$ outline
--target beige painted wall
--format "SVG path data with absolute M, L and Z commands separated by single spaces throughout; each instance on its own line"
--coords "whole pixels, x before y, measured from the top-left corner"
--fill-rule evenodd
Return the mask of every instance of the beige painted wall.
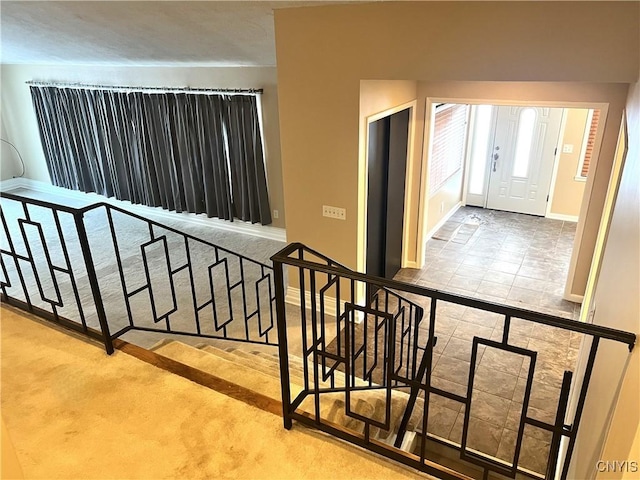
M 573 216 L 578 217 L 586 184 L 585 180 L 576 180 L 577 171 L 581 158 L 581 153 L 589 109 L 567 109 L 565 126 L 559 154 L 557 170 L 550 212 L 554 214 Z M 573 145 L 573 153 L 564 153 L 561 147 L 568 144 Z
M 366 118 L 375 115 L 410 102 L 416 99 L 417 89 L 417 82 L 413 81 L 391 80 L 362 80 L 360 83 L 360 105 L 361 127 L 366 128 Z
M 637 78 L 638 5 L 629 3 L 565 2 L 390 2 L 275 10 L 281 136 L 288 239 L 306 243 L 355 268 L 363 245 L 358 245 L 357 215 L 349 214 L 339 236 L 321 222 L 321 213 L 317 207 L 325 198 L 353 213 L 358 205 L 359 112 L 360 80 L 368 79 L 418 80 L 422 82 L 438 82 L 443 90 L 457 91 L 457 82 L 480 81 L 528 81 L 495 93 L 496 98 L 512 97 L 519 100 L 525 94 L 539 103 L 546 100 L 611 103 L 614 115 L 607 125 L 609 144 L 603 143 L 603 159 L 592 180 L 597 190 L 606 185 L 621 111 L 628 84 Z M 602 205 L 602 195 L 594 195 L 586 217 L 599 218 Z M 585 241 L 584 257 L 590 258 L 589 241 Z M 595 237 L 592 222 L 588 220 L 588 235 Z
M 464 169 L 461 169 L 453 175 L 434 193 L 429 195 L 426 205 L 426 233 L 431 232 L 443 218 L 447 216 L 462 200 L 462 192 L 464 173 Z M 428 240 L 428 237 L 423 240 Z
M 640 386 L 640 354 L 637 347 L 631 356 L 617 402 L 613 404 L 614 408 L 612 422 L 603 451 L 600 456 L 603 461 L 637 461 L 637 471 L 609 472 L 598 472 L 596 479 L 637 479 L 640 475 L 640 396 L 639 392 Z M 597 378 L 593 380 L 599 382 L 603 380 Z M 636 333 L 640 332 L 637 328 Z
M 637 426 L 634 440 L 631 448 L 629 458 L 635 458 L 640 459 L 640 431 L 640 427 Z M 638 471 L 628 470 L 630 471 L 625 471 L 622 475 L 622 480 L 636 480 L 638 476 Z M 637 464 L 640 469 L 640 460 L 639 459 Z
M 604 251 L 600 273 L 595 289 L 594 300 L 595 308 L 594 323 L 640 334 L 640 220 L 640 139 L 637 133 L 640 129 L 640 84 L 636 83 L 630 92 L 627 104 L 628 138 L 628 150 Z M 640 421 L 640 354 L 637 344 L 631 357 L 625 347 L 604 341 L 598 355 L 585 405 L 588 416 L 581 426 L 576 447 L 576 459 L 573 472 L 568 478 L 592 478 L 596 475 L 595 467 L 597 460 L 634 460 L 640 462 L 640 456 L 637 441 L 633 447 Z M 600 474 L 597 478 L 622 478 L 622 475 Z M 620 389 L 617 380 L 622 373 L 626 373 Z M 605 439 L 604 453 L 601 447 Z M 626 361 L 629 366 L 624 372 Z
M 273 226 L 285 227 L 285 209 L 283 196 L 276 72 L 275 67 L 144 67 L 122 66 L 72 66 L 2 65 L 1 115 L 8 139 L 14 143 L 21 152 L 26 164 L 26 177 L 50 183 L 49 177 L 42 150 L 28 86 L 24 83 L 29 80 L 114 85 L 220 88 L 263 88 L 262 102 L 268 184 L 271 208 L 279 210 L 279 219 L 273 219 Z

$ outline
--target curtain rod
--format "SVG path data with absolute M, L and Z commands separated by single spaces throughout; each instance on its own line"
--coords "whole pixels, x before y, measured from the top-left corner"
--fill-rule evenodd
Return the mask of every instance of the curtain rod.
M 263 94 L 263 89 L 232 89 L 218 88 L 214 89 L 204 88 L 178 87 L 153 87 L 131 86 L 114 86 L 98 85 L 75 83 L 61 83 L 49 82 L 27 81 L 26 84 L 30 86 L 55 87 L 58 88 L 72 88 L 98 90 L 138 91 L 141 92 L 176 92 L 198 94 L 196 93 L 209 94 L 251 95 Z

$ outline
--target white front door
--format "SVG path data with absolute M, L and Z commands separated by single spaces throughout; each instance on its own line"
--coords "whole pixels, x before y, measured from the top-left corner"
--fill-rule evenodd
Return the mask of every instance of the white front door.
M 500 106 L 498 108 L 493 147 L 490 151 L 490 163 L 489 184 L 486 204 L 486 208 L 543 216 L 546 212 L 546 208 L 552 175 L 556 148 L 559 136 L 563 108 L 519 106 Z

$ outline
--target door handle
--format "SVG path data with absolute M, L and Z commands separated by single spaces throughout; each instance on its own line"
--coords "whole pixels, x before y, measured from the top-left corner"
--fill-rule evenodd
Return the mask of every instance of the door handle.
M 493 172 L 496 172 L 497 166 L 497 161 L 499 158 L 499 154 L 497 153 L 496 152 L 493 156 L 493 166 L 492 168 Z

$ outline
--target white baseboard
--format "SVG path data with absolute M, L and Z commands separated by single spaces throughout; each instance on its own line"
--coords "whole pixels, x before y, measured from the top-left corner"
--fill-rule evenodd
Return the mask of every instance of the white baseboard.
M 285 302 L 292 305 L 300 307 L 301 306 L 300 295 L 300 289 L 293 287 L 287 287 L 287 293 L 285 298 Z M 337 304 L 335 298 L 325 296 L 324 310 L 324 314 L 335 318 L 337 314 Z M 360 311 L 355 311 L 353 318 L 354 322 L 360 324 L 364 319 L 364 314 Z M 311 305 L 311 293 L 305 290 L 305 303 L 308 309 Z M 320 295 L 316 293 L 316 303 L 318 314 L 320 311 Z M 344 312 L 346 302 L 343 301 L 341 311 Z
M 429 240 L 453 215 L 462 205 L 462 202 L 458 202 L 427 234 L 425 238 L 425 242 Z
M 67 198 L 92 203 L 105 202 L 124 208 L 140 215 L 175 221 L 178 215 L 181 220 L 195 225 L 212 227 L 228 231 L 279 241 L 286 242 L 286 230 L 277 227 L 258 225 L 238 220 L 232 222 L 190 213 L 179 213 L 167 210 L 160 207 L 151 207 L 133 204 L 127 201 L 122 201 L 112 198 L 108 198 L 95 193 L 86 193 L 62 188 L 43 182 L 25 178 L 13 178 L 0 182 L 0 191 L 10 191 L 23 188 L 38 192 L 50 194 Z
M 575 294 L 566 294 L 562 296 L 564 297 L 563 298 L 568 301 L 581 304 L 584 300 L 584 296 L 579 295 Z
M 21 188 L 28 188 L 29 183 L 34 181 L 33 180 L 27 179 L 20 177 L 12 177 L 14 178 L 0 181 L 0 191 L 7 191 L 15 190 Z
M 289 286 L 287 289 L 287 293 L 285 298 L 285 302 L 295 306 L 301 306 L 300 296 L 300 290 L 301 289 Z M 335 317 L 337 311 L 335 298 L 331 297 L 325 297 L 325 314 L 330 315 Z M 305 290 L 305 303 L 307 307 L 311 307 L 311 293 Z M 320 300 L 320 295 L 316 293 L 316 304 L 319 310 Z
M 545 216 L 549 219 L 558 220 L 572 222 L 578 222 L 579 218 L 580 217 L 576 216 L 561 214 L 550 213 Z

